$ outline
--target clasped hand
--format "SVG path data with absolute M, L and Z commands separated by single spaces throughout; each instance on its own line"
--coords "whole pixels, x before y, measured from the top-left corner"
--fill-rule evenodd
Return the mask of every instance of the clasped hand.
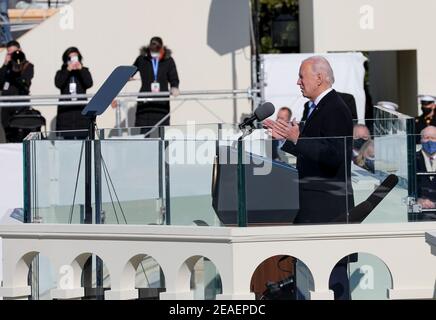
M 286 139 L 291 141 L 295 144 L 297 143 L 300 133 L 299 126 L 295 119 L 295 117 L 291 123 L 285 122 L 287 121 L 279 120 L 275 121 L 268 119 L 263 122 L 264 127 L 268 129 L 273 139 L 280 140 Z

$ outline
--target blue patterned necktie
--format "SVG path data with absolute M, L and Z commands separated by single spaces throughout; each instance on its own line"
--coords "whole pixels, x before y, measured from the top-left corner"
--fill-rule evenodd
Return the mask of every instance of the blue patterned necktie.
M 308 115 L 307 118 L 308 119 L 316 107 L 316 104 L 314 102 L 310 102 Z

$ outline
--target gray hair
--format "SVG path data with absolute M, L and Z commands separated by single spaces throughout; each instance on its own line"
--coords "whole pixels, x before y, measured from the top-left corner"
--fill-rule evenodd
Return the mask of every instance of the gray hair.
M 325 57 L 321 56 L 313 56 L 308 58 L 303 62 L 311 62 L 312 64 L 312 68 L 313 72 L 322 74 L 328 84 L 333 85 L 335 81 L 334 73 L 329 62 Z
M 436 129 L 436 127 L 434 126 L 430 125 L 428 126 L 423 129 L 422 129 L 420 133 L 422 139 L 424 136 L 426 131 L 429 130 Z

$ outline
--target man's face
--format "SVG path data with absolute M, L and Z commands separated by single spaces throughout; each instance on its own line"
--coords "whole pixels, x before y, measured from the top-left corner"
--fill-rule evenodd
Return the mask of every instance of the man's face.
M 311 61 L 306 61 L 301 64 L 299 75 L 299 79 L 297 83 L 300 87 L 303 96 L 311 100 L 315 100 L 318 94 L 319 87 L 321 83 L 321 79 L 319 75 L 313 72 L 312 65 Z
M 357 140 L 358 139 L 362 139 L 367 140 L 370 138 L 370 134 L 368 129 L 364 127 L 355 127 L 353 131 L 353 139 Z
M 423 132 L 421 138 L 421 143 L 425 143 L 429 141 L 433 141 L 436 142 L 436 128 L 432 127 L 427 127 Z
M 280 120 L 287 122 L 291 121 L 290 120 L 289 113 L 287 110 L 280 110 L 277 115 L 277 119 L 276 119 L 277 121 Z

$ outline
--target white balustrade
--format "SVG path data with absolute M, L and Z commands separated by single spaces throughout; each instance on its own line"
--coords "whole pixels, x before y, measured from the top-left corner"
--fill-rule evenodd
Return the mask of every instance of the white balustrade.
M 436 259 L 430 252 L 436 253 L 436 236 L 425 233 L 436 229 L 436 222 L 419 223 L 301 226 L 243 228 L 139 225 L 68 225 L 36 224 L 0 225 L 3 249 L 3 284 L 0 295 L 6 298 L 20 299 L 29 295 L 28 276 L 30 262 L 38 253 L 47 257 L 57 274 L 57 288 L 51 291 L 51 297 L 58 299 L 77 299 L 85 295 L 81 282 L 81 276 L 85 262 L 91 254 L 96 254 L 104 261 L 111 278 L 111 289 L 105 292 L 105 299 L 134 299 L 138 297 L 138 290 L 135 286 L 135 275 L 138 266 L 145 256 L 152 256 L 160 266 L 164 275 L 166 291 L 160 294 L 160 299 L 193 299 L 194 295 L 190 288 L 190 277 L 195 264 L 201 257 L 206 257 L 215 264 L 222 280 L 222 293 L 216 299 L 254 299 L 254 294 L 250 292 L 250 280 L 257 267 L 267 258 L 278 255 L 290 255 L 304 262 L 313 276 L 314 287 L 310 294 L 310 299 L 334 299 L 328 285 L 331 272 L 336 263 L 345 256 L 357 252 L 369 253 L 382 260 L 391 274 L 392 286 L 387 295 L 391 299 L 434 298 L 436 271 Z M 426 241 L 432 245 L 432 252 Z

